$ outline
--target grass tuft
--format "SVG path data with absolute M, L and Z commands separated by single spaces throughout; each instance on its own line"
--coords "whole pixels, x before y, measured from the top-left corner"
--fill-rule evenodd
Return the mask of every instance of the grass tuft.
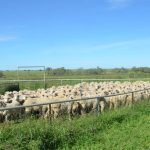
M 150 133 L 149 129 L 150 123 L 150 101 L 144 101 L 134 105 L 130 108 L 122 108 L 115 110 L 109 111 L 99 116 L 95 114 L 89 114 L 85 116 L 78 118 L 74 118 L 71 122 L 66 119 L 58 119 L 52 122 L 47 121 L 49 120 L 37 119 L 27 119 L 19 123 L 12 122 L 6 123 L 0 125 L 0 149 L 3 150 L 9 149 L 14 150 L 48 150 L 58 150 L 62 149 L 67 150 L 73 149 L 74 150 L 80 149 L 93 150 L 101 149 L 99 150 L 119 150 L 146 149 L 150 149 Z

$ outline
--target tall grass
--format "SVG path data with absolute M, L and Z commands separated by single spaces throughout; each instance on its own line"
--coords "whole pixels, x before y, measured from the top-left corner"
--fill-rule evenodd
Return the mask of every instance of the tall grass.
M 3 150 L 9 149 L 14 150 L 50 150 L 54 150 L 58 149 L 69 150 L 71 149 L 76 150 L 98 150 L 96 149 L 105 150 L 134 150 L 132 149 L 140 150 L 145 149 L 150 149 L 150 129 L 149 131 L 150 123 L 150 101 L 145 101 L 137 104 L 130 108 L 122 108 L 115 110 L 109 111 L 99 116 L 92 114 L 72 119 L 74 120 L 68 121 L 66 117 L 66 119 L 58 119 L 52 122 L 48 120 L 38 119 L 40 120 L 32 119 L 28 119 L 23 121 L 19 123 L 12 122 L 3 124 L 0 125 L 0 149 Z

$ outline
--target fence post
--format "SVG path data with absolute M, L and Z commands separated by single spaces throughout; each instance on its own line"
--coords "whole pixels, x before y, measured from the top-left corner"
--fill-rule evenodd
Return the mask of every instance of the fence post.
M 147 89 L 147 94 L 146 92 L 147 95 L 148 100 L 150 96 L 149 95 L 149 89 Z
M 44 89 L 46 89 L 46 69 L 44 65 Z
M 52 117 L 51 114 L 51 104 L 49 104 L 49 120 L 50 122 L 52 118 L 50 117 Z
M 99 97 L 97 97 L 97 109 L 96 107 L 97 111 L 96 109 L 97 112 L 98 117 L 100 113 L 100 102 L 101 98 Z
M 134 102 L 134 92 L 132 92 L 132 105 Z

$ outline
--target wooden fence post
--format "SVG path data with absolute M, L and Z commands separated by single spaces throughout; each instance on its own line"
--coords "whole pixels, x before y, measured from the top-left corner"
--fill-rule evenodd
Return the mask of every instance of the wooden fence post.
M 100 99 L 102 98 L 98 97 L 97 100 L 97 109 L 96 107 L 97 111 L 96 109 L 97 112 L 98 117 L 100 113 Z
M 150 97 L 149 93 L 149 89 L 147 89 L 147 99 L 148 101 Z
M 53 120 L 52 119 L 51 112 L 51 104 L 49 104 L 49 121 Z
M 132 105 L 134 102 L 134 92 L 132 92 Z

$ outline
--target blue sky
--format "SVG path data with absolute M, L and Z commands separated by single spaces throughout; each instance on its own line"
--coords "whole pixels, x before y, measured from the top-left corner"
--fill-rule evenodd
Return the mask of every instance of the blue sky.
M 144 66 L 150 66 L 150 4 L 150 0 L 12 0 L 0 0 L 0 51 L 1 55 L 0 64 L 0 69 L 14 69 L 21 65 L 43 65 L 53 67 L 80 68 L 79 67 L 89 68 L 98 66 L 104 68 L 121 67 Z

